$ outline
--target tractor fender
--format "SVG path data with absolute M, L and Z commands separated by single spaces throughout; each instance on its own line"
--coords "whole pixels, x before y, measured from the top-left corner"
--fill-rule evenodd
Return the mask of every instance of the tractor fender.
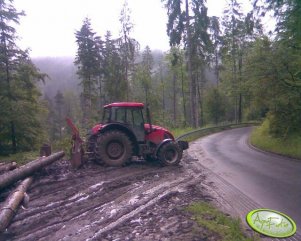
M 164 139 L 157 147 L 155 152 L 155 156 L 158 157 L 158 153 L 161 147 L 165 144 L 171 142 L 175 142 L 171 139 Z
M 98 133 L 102 134 L 103 133 L 110 130 L 118 130 L 124 132 L 129 138 L 132 141 L 134 154 L 138 154 L 139 152 L 139 147 L 138 142 L 135 135 L 134 134 L 132 130 L 125 125 L 124 125 L 120 123 L 111 123 L 106 125 L 101 129 L 100 129 Z

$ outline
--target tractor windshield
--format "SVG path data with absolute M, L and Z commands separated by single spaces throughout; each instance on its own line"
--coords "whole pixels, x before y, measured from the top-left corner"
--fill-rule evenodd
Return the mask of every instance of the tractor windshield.
M 142 110 L 141 108 L 135 108 L 125 107 L 127 108 L 121 107 L 111 107 L 109 108 L 105 108 L 104 110 L 102 122 L 104 124 L 115 122 L 117 122 L 131 125 L 132 126 L 144 126 L 144 122 Z

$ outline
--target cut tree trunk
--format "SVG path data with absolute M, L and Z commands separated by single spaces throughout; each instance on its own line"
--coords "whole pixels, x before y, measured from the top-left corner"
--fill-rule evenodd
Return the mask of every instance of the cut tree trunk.
M 12 162 L 10 163 L 5 163 L 0 165 L 0 173 L 6 172 L 14 169 L 17 167 L 17 163 L 16 162 Z
M 62 158 L 65 154 L 63 151 L 54 154 L 48 157 L 43 157 L 36 160 L 30 162 L 20 167 L 19 168 L 6 173 L 0 176 L 0 190 L 14 183 L 15 182 L 30 176 L 35 172 L 52 163 Z
M 2 207 L 0 211 L 0 232 L 3 232 L 7 228 L 15 214 L 20 204 L 23 200 L 26 191 L 32 183 L 33 179 L 32 177 L 28 177 L 23 181 L 20 184 L 9 196 Z

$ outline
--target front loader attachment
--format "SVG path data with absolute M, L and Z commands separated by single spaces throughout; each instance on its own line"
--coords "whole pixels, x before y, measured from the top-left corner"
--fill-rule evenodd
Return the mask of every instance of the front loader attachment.
M 84 142 L 83 141 L 80 137 L 78 129 L 76 127 L 70 118 L 67 117 L 66 120 L 67 123 L 70 128 L 71 128 L 72 132 L 72 136 L 71 143 L 72 141 L 71 154 L 71 158 L 70 160 L 72 167 L 77 168 L 79 168 L 83 163 L 84 150 L 83 145 Z

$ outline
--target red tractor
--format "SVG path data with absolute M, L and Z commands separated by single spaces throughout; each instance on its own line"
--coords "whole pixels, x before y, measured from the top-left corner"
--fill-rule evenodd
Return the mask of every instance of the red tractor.
M 182 157 L 183 150 L 188 149 L 188 143 L 184 141 L 175 141 L 174 137 L 167 129 L 151 124 L 149 109 L 146 107 L 146 123 L 143 115 L 144 103 L 128 102 L 121 102 L 119 103 L 112 103 L 104 106 L 104 112 L 102 122 L 93 127 L 90 132 L 87 144 L 87 154 L 89 159 L 93 159 L 99 163 L 114 166 L 122 166 L 131 160 L 132 156 L 142 157 L 148 161 L 158 161 L 163 165 L 174 165 L 179 163 Z

